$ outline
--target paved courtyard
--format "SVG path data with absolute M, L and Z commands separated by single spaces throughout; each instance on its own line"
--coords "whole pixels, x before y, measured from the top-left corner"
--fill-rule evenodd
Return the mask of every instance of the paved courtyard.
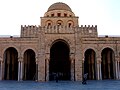
M 25 81 L 17 82 L 19 81 L 0 81 L 0 90 L 120 90 L 120 81 L 118 80 L 103 80 L 97 81 L 91 80 L 93 81 L 87 81 L 87 85 L 82 85 L 81 82 L 64 81 L 60 81 L 57 83 L 53 81 L 51 82 L 41 82 L 43 83 L 39 82 Z

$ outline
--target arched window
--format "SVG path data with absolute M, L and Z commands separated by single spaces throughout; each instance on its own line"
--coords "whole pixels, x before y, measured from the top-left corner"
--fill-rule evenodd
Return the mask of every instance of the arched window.
M 71 23 L 68 23 L 68 27 L 71 27 Z
M 57 26 L 59 27 L 63 25 L 63 21 L 59 20 L 57 22 Z
M 46 21 L 45 27 L 46 25 L 47 27 L 48 28 L 52 27 L 52 22 L 53 21 L 50 20 Z
M 74 26 L 74 22 L 71 20 L 70 19 L 67 23 L 67 27 L 73 27 Z

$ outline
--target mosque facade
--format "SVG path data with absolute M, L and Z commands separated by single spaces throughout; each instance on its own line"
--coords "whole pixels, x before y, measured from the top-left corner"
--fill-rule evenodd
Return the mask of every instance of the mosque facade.
M 79 26 L 79 22 L 78 21 L 79 17 L 75 16 L 75 15 L 70 7 L 66 4 L 61 2 L 57 2 L 57 3 L 52 4 L 45 13 L 43 17 L 40 17 L 41 21 L 39 26 L 30 25 L 26 26 L 21 26 L 21 32 L 20 37 L 12 37 L 14 36 L 6 37 L 0 37 L 0 80 L 16 80 L 21 81 L 30 80 L 43 82 L 47 81 L 51 81 L 55 80 L 55 75 L 58 74 L 59 76 L 59 80 L 80 81 L 82 80 L 84 74 L 88 72 L 88 80 L 95 80 L 116 79 L 120 79 L 120 37 L 111 37 L 107 36 L 101 37 L 98 36 L 97 27 L 97 25 L 91 25 L 93 26 L 87 25 L 82 26 L 84 25 Z

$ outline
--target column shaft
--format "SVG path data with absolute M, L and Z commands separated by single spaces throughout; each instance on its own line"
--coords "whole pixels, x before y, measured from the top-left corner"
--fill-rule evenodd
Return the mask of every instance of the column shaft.
M 18 65 L 18 81 L 20 81 L 21 69 L 21 62 L 19 60 Z
M 99 64 L 99 72 L 100 80 L 102 80 L 102 76 L 101 65 L 101 61 Z
M 100 68 L 99 70 L 100 66 L 98 62 L 97 64 L 97 78 L 99 81 L 100 77 Z
M 76 79 L 74 77 L 75 73 L 74 69 L 75 61 L 73 60 L 71 60 L 71 80 L 74 81 Z
M 46 81 L 49 81 L 49 59 L 46 59 Z
M 23 78 L 23 62 L 21 62 L 21 69 L 20 73 L 21 71 L 20 75 L 20 79 L 22 82 Z
M 2 66 L 3 62 L 1 60 L 0 62 L 0 80 L 2 80 Z

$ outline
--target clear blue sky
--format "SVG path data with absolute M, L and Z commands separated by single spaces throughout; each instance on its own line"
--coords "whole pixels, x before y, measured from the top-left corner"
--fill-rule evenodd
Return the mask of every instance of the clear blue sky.
M 63 2 L 69 5 L 74 13 L 75 13 L 75 15 L 79 17 L 79 25 L 97 25 L 98 27 L 98 34 L 101 35 L 120 35 L 120 0 L 1 0 L 0 3 L 0 35 L 20 35 L 20 29 L 21 25 L 39 25 L 40 23 L 40 17 L 44 16 L 44 14 L 47 10 L 51 4 L 58 2 Z

